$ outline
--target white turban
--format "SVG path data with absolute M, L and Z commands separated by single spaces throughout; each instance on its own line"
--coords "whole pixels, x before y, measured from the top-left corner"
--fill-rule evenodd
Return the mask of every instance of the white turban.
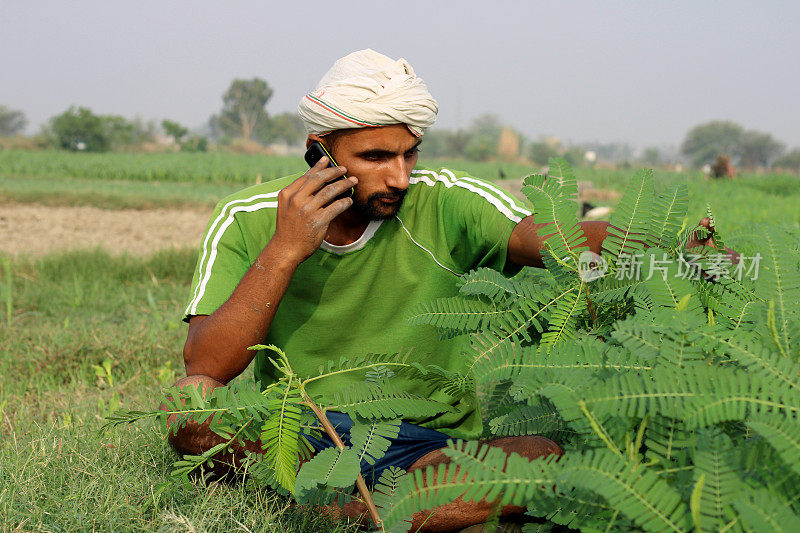
M 411 132 L 419 138 L 435 121 L 439 106 L 428 91 L 422 79 L 415 76 L 413 69 L 405 59 L 393 60 L 370 49 L 364 49 L 350 54 L 338 60 L 319 82 L 315 90 L 305 95 L 298 106 L 298 111 L 308 132 L 320 135 L 339 129 L 382 126 L 401 123 L 406 124 Z

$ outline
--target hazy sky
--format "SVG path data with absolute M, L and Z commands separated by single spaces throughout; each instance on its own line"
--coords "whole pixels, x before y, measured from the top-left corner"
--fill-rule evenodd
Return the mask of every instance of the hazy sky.
M 479 113 L 494 113 L 529 136 L 554 135 L 572 141 L 628 141 L 636 146 L 680 143 L 689 127 L 713 119 L 730 119 L 748 128 L 770 132 L 790 147 L 800 145 L 800 1 L 787 1 L 540 2 L 528 1 L 363 1 L 341 0 L 324 2 L 116 1 L 68 1 L 0 0 L 0 104 L 26 112 L 32 132 L 44 121 L 75 103 L 95 111 L 159 121 L 166 117 L 197 128 L 221 108 L 221 96 L 233 78 L 263 77 L 275 90 L 268 112 L 290 111 L 338 57 L 367 46 L 392 57 L 406 57 L 440 103 L 439 127 L 467 126 Z

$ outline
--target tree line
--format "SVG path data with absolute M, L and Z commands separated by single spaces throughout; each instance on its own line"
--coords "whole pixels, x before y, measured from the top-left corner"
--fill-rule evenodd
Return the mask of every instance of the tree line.
M 206 151 L 211 140 L 222 147 L 240 142 L 265 145 L 278 144 L 301 147 L 306 137 L 301 118 L 294 112 L 271 114 L 266 109 L 274 91 L 264 79 L 234 79 L 222 97 L 222 109 L 210 117 L 204 130 L 195 132 L 173 120 L 165 119 L 158 125 L 138 119 L 130 120 L 118 115 L 97 115 L 88 108 L 73 106 L 49 120 L 35 139 L 37 146 L 79 151 L 119 151 L 140 149 L 144 143 L 156 141 L 158 135 L 164 135 L 173 146 L 185 151 Z M 544 165 L 552 157 L 561 157 L 575 167 L 602 161 L 618 164 L 638 164 L 652 167 L 664 164 L 669 159 L 656 147 L 648 147 L 638 153 L 627 143 L 583 143 L 579 145 L 566 145 L 553 136 L 531 140 L 490 113 L 475 118 L 468 127 L 456 129 L 434 128 L 427 132 L 423 148 L 426 158 L 460 158 L 479 161 L 496 160 Z M 680 146 L 680 154 L 685 162 L 695 167 L 710 165 L 721 155 L 727 156 L 734 165 L 748 169 L 775 169 L 800 172 L 800 147 L 787 152 L 785 145 L 768 133 L 748 129 L 729 121 L 712 121 L 691 128 Z M 0 137 L 20 135 L 27 125 L 25 114 L 0 105 Z

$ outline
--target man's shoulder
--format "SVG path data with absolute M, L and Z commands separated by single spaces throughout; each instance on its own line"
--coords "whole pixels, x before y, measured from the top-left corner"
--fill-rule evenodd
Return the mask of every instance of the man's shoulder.
M 492 206 L 508 218 L 517 222 L 522 218 L 531 214 L 529 204 L 513 197 L 510 193 L 491 181 L 477 178 L 466 172 L 447 168 L 438 168 L 416 167 L 411 173 L 410 179 L 411 191 L 416 201 L 421 205 L 425 205 L 424 199 L 434 197 L 438 199 L 440 205 L 444 202 L 454 206 Z
M 443 167 L 421 166 L 416 166 L 411 172 L 411 181 L 414 185 L 419 183 L 431 186 L 438 184 L 442 184 L 446 186 L 450 183 L 465 178 L 473 178 L 466 172 Z
M 491 181 L 474 177 L 467 172 L 443 167 L 435 168 L 431 167 L 417 166 L 411 171 L 410 181 L 411 185 L 422 185 L 422 187 L 414 187 L 422 191 L 450 192 L 465 191 L 469 193 L 481 195 L 481 191 L 488 191 L 493 195 L 506 196 L 505 192 Z

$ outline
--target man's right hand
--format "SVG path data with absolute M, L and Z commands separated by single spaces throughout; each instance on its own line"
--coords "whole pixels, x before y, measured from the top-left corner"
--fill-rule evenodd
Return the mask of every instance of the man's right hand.
M 205 317 L 197 316 L 191 318 L 184 353 L 187 375 L 206 375 L 225 385 L 246 368 L 256 354 L 247 347 L 264 342 L 278 307 L 297 267 L 319 248 L 333 219 L 352 205 L 352 198 L 335 199 L 358 181 L 354 178 L 334 181 L 346 173 L 344 167 L 326 168 L 329 159 L 323 158 L 302 176 L 279 192 L 275 233 L 254 263 L 245 274 L 227 301 L 211 314 Z
M 298 264 L 310 257 L 320 246 L 326 234 L 331 221 L 350 207 L 354 201 L 348 197 L 336 199 L 359 181 L 354 177 L 333 181 L 345 174 L 346 169 L 342 167 L 326 168 L 329 160 L 324 156 L 302 176 L 279 192 L 276 225 L 276 230 L 271 240 L 271 244 L 276 244 L 288 260 L 293 260 Z

